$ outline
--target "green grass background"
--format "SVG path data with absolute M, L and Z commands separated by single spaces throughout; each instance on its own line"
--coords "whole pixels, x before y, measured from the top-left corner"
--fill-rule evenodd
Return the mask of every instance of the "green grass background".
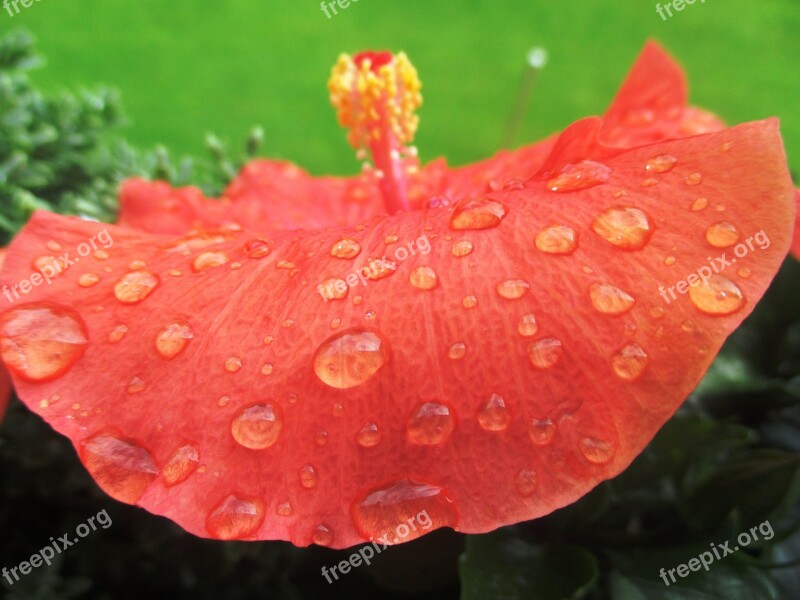
M 125 133 L 134 144 L 148 147 L 160 142 L 176 153 L 201 153 L 204 133 L 210 130 L 239 143 L 252 125 L 261 124 L 267 135 L 263 155 L 291 159 L 315 173 L 356 171 L 357 165 L 327 99 L 326 80 L 339 52 L 373 48 L 404 49 L 418 68 L 423 83 L 424 103 L 417 143 L 424 160 L 443 154 L 456 165 L 495 153 L 521 77 L 526 51 L 534 45 L 546 47 L 551 58 L 540 78 L 518 142 L 535 140 L 581 117 L 603 111 L 647 37 L 662 41 L 689 71 L 692 102 L 715 111 L 732 124 L 776 115 L 780 117 L 790 163 L 800 169 L 800 116 L 797 99 L 800 88 L 800 1 L 788 0 L 700 0 L 663 22 L 651 0 L 574 0 L 566 1 L 502 0 L 359 0 L 330 20 L 322 13 L 318 0 L 40 0 L 14 17 L 0 11 L 0 31 L 21 27 L 33 31 L 48 62 L 33 78 L 46 89 L 85 87 L 104 82 L 120 90 L 131 122 Z

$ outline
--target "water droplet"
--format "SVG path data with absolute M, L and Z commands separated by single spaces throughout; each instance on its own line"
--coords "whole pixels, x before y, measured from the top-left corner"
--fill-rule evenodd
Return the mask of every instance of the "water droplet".
M 343 404 L 339 403 L 335 403 L 332 408 L 332 415 L 336 417 L 341 417 L 344 413 L 344 408 Z
M 681 328 L 682 326 L 683 331 L 687 332 L 691 332 L 695 331 L 696 327 L 693 321 L 689 320 L 687 320 L 682 323 Z
M 96 434 L 82 442 L 80 450 L 81 460 L 101 488 L 115 499 L 131 504 L 136 503 L 151 483 L 158 475 L 158 468 L 151 454 L 137 441 L 126 438 L 115 430 L 107 430 Z
M 462 257 L 470 254 L 473 250 L 473 244 L 467 240 L 461 240 L 455 243 L 454 243 L 451 250 L 453 255 L 457 257 Z
M 175 450 L 164 465 L 162 471 L 162 475 L 165 485 L 172 486 L 185 481 L 197 468 L 199 464 L 199 452 L 194 446 L 186 444 Z
M 280 516 L 287 517 L 292 515 L 293 511 L 292 507 L 290 502 L 286 501 L 279 503 L 276 507 L 276 514 Z
M 705 237 L 709 244 L 715 247 L 720 248 L 728 247 L 736 243 L 740 237 L 740 233 L 736 226 L 728 222 L 723 221 L 712 224 L 708 227 L 705 233 Z
M 273 371 L 275 366 L 271 363 L 266 363 L 261 367 L 260 372 L 264 375 L 270 375 Z
M 299 474 L 300 485 L 306 489 L 313 489 L 316 485 L 316 478 L 317 476 L 315 468 L 311 465 L 307 464 L 300 469 Z
M 146 389 L 147 383 L 138 376 L 134 376 L 130 381 L 127 386 L 126 390 L 128 394 L 136 394 L 140 393 Z
M 439 486 L 410 479 L 400 479 L 387 485 L 364 492 L 354 503 L 352 512 L 354 524 L 359 533 L 364 539 L 375 540 L 390 544 L 413 540 L 430 531 L 442 527 L 457 527 L 459 519 L 457 507 L 445 489 Z M 424 512 L 427 516 L 428 527 L 423 529 L 416 517 Z
M 292 319 L 287 319 L 282 322 L 282 327 L 284 328 L 288 328 L 292 327 L 295 323 L 296 322 Z
M 127 304 L 135 304 L 145 299 L 156 287 L 159 283 L 159 279 L 157 275 L 145 270 L 139 270 L 130 272 L 121 277 L 115 285 L 114 292 L 117 299 L 121 302 Z
M 480 425 L 484 430 L 491 431 L 501 431 L 506 429 L 510 422 L 511 416 L 504 400 L 499 394 L 492 394 L 489 400 L 482 404 L 477 411 L 477 419 Z
M 691 206 L 691 210 L 696 212 L 700 211 L 704 209 L 708 206 L 708 199 L 704 197 L 701 197 L 694 200 Z
M 245 254 L 250 258 L 262 258 L 268 255 L 271 251 L 269 243 L 262 239 L 251 239 L 245 244 L 244 249 Z
M 330 325 L 331 328 L 334 329 L 338 328 L 341 324 L 341 319 L 339 318 L 335 318 L 331 320 Z
M 242 360 L 238 357 L 231 356 L 225 359 L 224 364 L 224 368 L 227 372 L 234 373 L 239 371 L 242 367 Z
M 553 224 L 542 229 L 537 235 L 535 239 L 535 245 L 537 249 L 543 253 L 561 255 L 569 255 L 573 253 L 577 247 L 578 242 L 576 233 L 571 227 L 564 225 Z
M 463 297 L 462 303 L 465 309 L 470 309 L 476 307 L 478 302 L 476 296 L 471 295 Z
M 448 357 L 454 360 L 458 360 L 464 357 L 466 353 L 466 344 L 460 342 L 452 344 L 448 350 Z
M 85 324 L 77 314 L 67 309 L 58 307 L 29 305 L 9 310 L 0 316 L 0 352 L 6 365 L 14 374 L 27 381 L 46 381 L 59 377 L 68 371 L 83 354 L 88 344 L 88 337 Z
M 92 273 L 85 273 L 79 277 L 78 283 L 82 287 L 91 287 L 97 284 L 100 280 L 100 276 L 96 274 Z
M 61 250 L 62 250 L 62 246 L 57 242 L 53 240 L 50 240 L 46 242 L 46 248 L 49 250 L 53 252 L 57 252 Z
M 230 398 L 231 399 L 229 395 L 222 395 L 217 401 L 218 406 L 223 408 L 227 406 L 230 402 Z
M 317 545 L 324 546 L 329 546 L 333 541 L 333 533 L 328 526 L 321 524 L 314 528 L 312 535 L 312 542 Z
M 595 283 L 590 286 L 589 293 L 591 301 L 593 306 L 599 313 L 611 315 L 620 315 L 629 311 L 635 305 L 635 299 L 629 294 L 623 290 L 615 286 L 608 284 Z
M 685 177 L 684 181 L 687 185 L 694 186 L 700 184 L 702 181 L 702 175 L 697 172 L 693 172 Z
M 389 344 L 377 332 L 355 328 L 336 334 L 321 344 L 314 357 L 314 369 L 317 376 L 322 382 L 336 389 L 348 389 L 364 383 L 374 376 L 389 359 L 390 355 Z
M 533 418 L 529 426 L 529 436 L 532 442 L 537 445 L 546 445 L 551 443 L 554 437 L 556 429 L 556 424 L 549 418 Z
M 345 238 L 335 243 L 332 247 L 330 251 L 331 256 L 341 259 L 352 259 L 359 255 L 361 251 L 361 247 L 359 243 L 353 239 Z
M 667 256 L 664 260 L 664 264 L 667 266 L 673 266 L 676 262 L 676 257 L 671 255 Z
M 109 343 L 116 343 L 120 341 L 124 338 L 128 331 L 128 327 L 123 324 L 115 326 L 109 334 L 108 339 Z
M 611 169 L 607 166 L 601 163 L 589 160 L 585 160 L 575 164 L 567 165 L 558 176 L 551 179 L 547 182 L 547 187 L 550 191 L 557 192 L 570 192 L 589 188 L 607 182 L 611 173 Z
M 207 516 L 205 525 L 208 532 L 213 538 L 222 540 L 245 539 L 254 535 L 264 521 L 265 515 L 265 503 L 262 499 L 231 494 L 222 500 Z
M 530 286 L 526 281 L 519 279 L 509 279 L 497 284 L 496 288 L 497 294 L 503 298 L 511 300 L 518 299 L 525 295 L 529 290 Z
M 644 349 L 640 346 L 632 343 L 621 348 L 612 358 L 612 367 L 615 374 L 621 379 L 631 382 L 638 380 L 643 374 L 648 364 L 649 360 L 648 356 Z
M 395 243 L 399 240 L 399 236 L 395 235 L 387 235 L 384 240 L 384 244 L 386 245 L 390 245 Z
M 536 472 L 530 469 L 521 469 L 515 477 L 514 482 L 515 488 L 519 495 L 524 497 L 528 497 L 534 494 L 538 485 L 538 478 Z
M 107 260 L 109 258 L 109 254 L 107 251 L 103 250 L 97 250 L 97 251 L 93 253 L 93 256 L 96 260 L 101 261 Z
M 480 230 L 498 227 L 507 213 L 507 208 L 499 202 L 486 198 L 468 198 L 459 202 L 454 209 L 450 222 L 450 228 L 454 230 Z
M 616 206 L 605 210 L 594 219 L 592 225 L 593 230 L 601 237 L 623 250 L 630 251 L 642 249 L 648 242 L 653 232 L 653 228 L 647 215 L 642 211 L 636 208 L 621 206 Z
M 193 338 L 194 334 L 188 324 L 180 322 L 175 322 L 167 325 L 157 333 L 155 342 L 156 348 L 159 354 L 165 359 L 170 360 L 179 354 L 186 346 L 189 340 Z
M 434 445 L 445 441 L 451 434 L 455 426 L 454 411 L 449 405 L 435 401 L 419 403 L 412 413 L 408 423 L 407 433 L 410 442 L 421 445 Z
M 665 313 L 665 311 L 663 307 L 659 306 L 652 306 L 650 310 L 650 313 L 652 317 L 658 319 L 663 317 Z
M 356 433 L 355 440 L 358 445 L 365 448 L 374 446 L 381 442 L 382 435 L 376 423 L 368 423 Z
M 319 447 L 323 447 L 328 443 L 329 435 L 327 431 L 320 431 L 315 434 L 314 441 L 315 445 Z
M 531 363 L 535 368 L 544 370 L 553 367 L 558 361 L 563 353 L 563 348 L 560 340 L 553 338 L 543 338 L 543 339 L 533 342 L 528 347 L 528 355 Z
M 737 273 L 741 278 L 746 279 L 750 278 L 752 275 L 752 273 L 750 269 L 746 267 L 742 267 L 738 269 Z
M 652 158 L 647 162 L 646 169 L 648 171 L 656 173 L 664 173 L 668 172 L 674 168 L 678 161 L 677 157 L 667 154 L 662 154 Z
M 241 445 L 247 448 L 258 450 L 266 449 L 276 443 L 281 432 L 283 423 L 279 407 L 270 403 L 254 405 L 241 410 L 231 423 L 231 431 L 234 439 Z
M 713 275 L 706 281 L 700 281 L 695 285 L 689 287 L 689 295 L 692 302 L 697 309 L 706 314 L 720 316 L 732 314 L 740 310 L 744 305 L 745 300 L 741 291 L 732 281 L 719 275 Z
M 641 187 L 652 187 L 658 185 L 659 181 L 658 179 L 652 178 L 647 178 L 640 183 Z
M 604 464 L 609 462 L 613 457 L 615 453 L 615 448 L 613 444 L 608 441 L 585 437 L 580 440 L 580 451 L 587 460 L 595 464 Z
M 220 266 L 229 262 L 229 258 L 226 253 L 219 251 L 210 251 L 208 252 L 204 252 L 195 257 L 192 267 L 195 272 L 201 272 L 211 268 L 215 268 Z
M 534 314 L 525 314 L 520 317 L 517 328 L 519 334 L 524 337 L 533 337 L 538 331 L 538 324 Z
M 412 271 L 410 277 L 410 283 L 416 288 L 422 290 L 430 290 L 436 287 L 438 282 L 438 277 L 434 269 L 428 266 L 419 266 Z
M 147 266 L 147 263 L 145 261 L 136 259 L 138 260 L 132 260 L 128 267 L 131 271 L 140 270 Z

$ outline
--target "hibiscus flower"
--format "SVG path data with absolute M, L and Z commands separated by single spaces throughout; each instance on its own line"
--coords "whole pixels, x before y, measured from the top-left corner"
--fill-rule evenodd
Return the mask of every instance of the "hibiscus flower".
M 219 200 L 206 199 L 197 189 L 133 180 L 123 186 L 119 222 L 115 227 L 38 211 L 10 246 L 3 280 L 29 282 L 10 289 L 13 306 L 0 315 L 0 345 L 21 400 L 72 441 L 87 469 L 107 494 L 169 518 L 196 535 L 220 539 L 280 539 L 339 548 L 378 539 L 397 544 L 444 526 L 470 534 L 537 517 L 573 502 L 629 465 L 700 380 L 724 341 L 759 301 L 789 249 L 794 219 L 794 194 L 775 118 L 727 128 L 712 114 L 687 105 L 683 73 L 656 44 L 649 43 L 605 116 L 584 119 L 542 142 L 465 167 L 449 169 L 442 158 L 422 166 L 412 143 L 421 96 L 416 72 L 404 54 L 368 53 L 340 57 L 330 80 L 331 98 L 355 148 L 373 157 L 359 177 L 313 177 L 288 162 L 263 160 L 250 163 Z M 54 271 L 46 283 L 34 284 L 32 271 L 48 272 Z

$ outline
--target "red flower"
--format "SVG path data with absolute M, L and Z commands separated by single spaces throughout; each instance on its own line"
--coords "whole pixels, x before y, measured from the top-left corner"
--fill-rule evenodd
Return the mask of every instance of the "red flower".
M 72 440 L 97 483 L 116 498 L 164 515 L 196 535 L 224 539 L 282 539 L 344 548 L 377 537 L 400 543 L 442 526 L 475 533 L 543 515 L 572 502 L 628 465 L 700 380 L 722 343 L 758 302 L 788 251 L 794 215 L 793 194 L 776 119 L 722 129 L 715 117 L 686 105 L 682 75 L 664 53 L 651 43 L 605 117 L 580 120 L 556 138 L 467 167 L 449 170 L 441 160 L 421 168 L 409 147 L 420 85 L 404 55 L 367 54 L 341 58 L 331 82 L 331 95 L 353 144 L 371 149 L 376 166 L 357 178 L 313 178 L 288 163 L 261 160 L 246 167 L 221 200 L 207 200 L 197 191 L 132 180 L 124 189 L 119 227 L 38 212 L 11 245 L 4 280 L 20 281 L 55 258 L 65 270 L 21 296 L 0 318 L 0 344 L 22 401 Z

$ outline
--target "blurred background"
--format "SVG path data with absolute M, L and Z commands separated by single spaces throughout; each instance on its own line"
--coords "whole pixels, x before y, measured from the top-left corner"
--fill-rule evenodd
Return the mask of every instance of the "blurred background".
M 791 167 L 800 170 L 800 67 L 800 2 L 796 0 L 700 0 L 663 20 L 650 0 L 548 2 L 529 0 L 357 0 L 328 19 L 317 0 L 38 0 L 15 15 L 0 9 L 0 37 L 21 29 L 34 35 L 44 66 L 28 71 L 28 41 L 0 45 L 0 204 L 0 229 L 11 236 L 36 205 L 113 218 L 115 186 L 120 175 L 136 172 L 179 180 L 172 162 L 207 155 L 207 133 L 214 132 L 213 150 L 241 155 L 253 126 L 264 129 L 259 156 L 288 159 L 316 174 L 357 172 L 359 167 L 330 106 L 325 83 L 339 53 L 371 49 L 404 50 L 418 69 L 425 97 L 416 144 L 424 161 L 444 155 L 453 166 L 487 157 L 499 149 L 524 76 L 528 50 L 541 46 L 549 55 L 512 145 L 534 141 L 587 115 L 603 113 L 647 38 L 659 40 L 687 70 L 692 104 L 711 110 L 730 123 L 779 116 Z M 477 537 L 440 531 L 386 552 L 371 565 L 329 586 L 319 570 L 347 558 L 349 551 L 295 548 L 286 542 L 222 543 L 194 538 L 167 520 L 114 501 L 101 493 L 80 465 L 70 445 L 13 398 L 0 429 L 0 565 L 12 568 L 48 542 L 105 509 L 114 522 L 12 586 L 0 578 L 0 596 L 11 599 L 140 598 L 148 594 L 178 598 L 404 598 L 557 600 L 567 598 L 636 600 L 800 598 L 800 266 L 789 258 L 764 301 L 728 343 L 699 388 L 628 471 L 567 508 L 548 517 Z M 86 159 L 76 173 L 44 169 L 47 174 L 14 180 L 14 166 L 33 159 L 28 138 L 14 137 L 19 108 L 34 104 L 30 89 L 53 102 L 35 118 L 51 121 L 56 129 L 92 132 L 57 152 Z M 674 566 L 768 518 L 777 535 L 668 589 L 658 577 L 658 568 Z M 219 190 L 236 160 L 211 179 Z M 124 161 L 111 146 L 111 139 L 125 142 Z M 30 78 L 10 83 L 5 70 Z M 117 91 L 94 95 L 101 84 Z M 50 168 L 63 154 L 45 160 Z

